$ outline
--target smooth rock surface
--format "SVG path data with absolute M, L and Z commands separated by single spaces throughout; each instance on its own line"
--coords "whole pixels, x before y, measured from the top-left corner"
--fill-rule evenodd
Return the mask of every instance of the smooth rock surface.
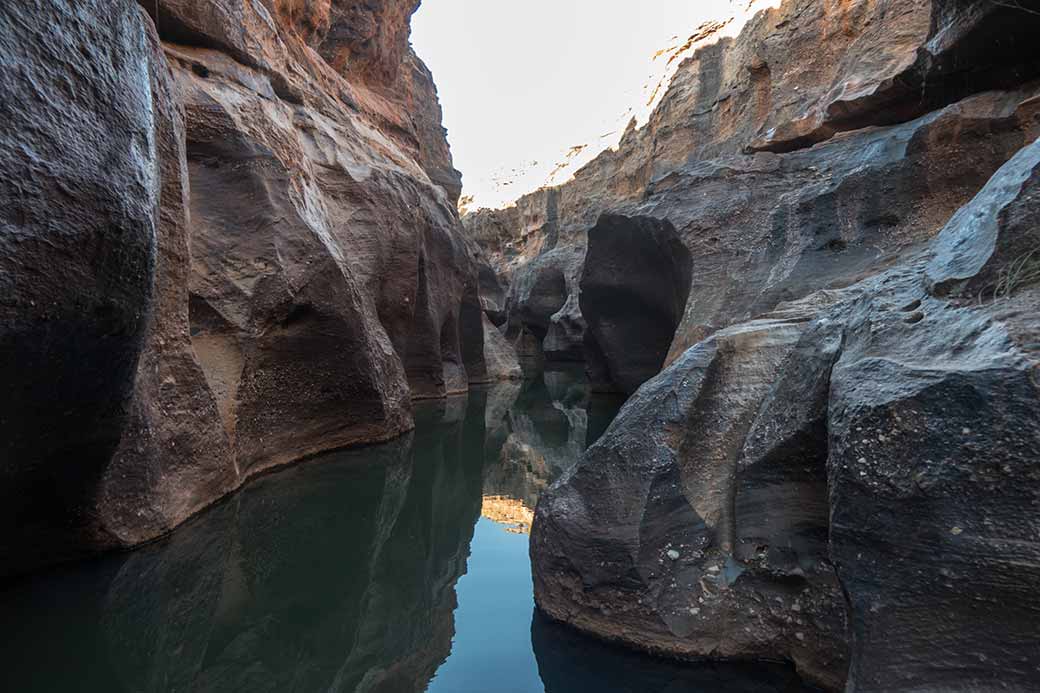
M 629 394 L 661 370 L 683 313 L 691 283 L 691 257 L 671 224 L 647 217 L 626 217 L 618 215 L 603 215 L 590 231 L 580 286 L 580 315 L 588 325 L 584 345 L 593 385 L 604 390 L 616 390 Z

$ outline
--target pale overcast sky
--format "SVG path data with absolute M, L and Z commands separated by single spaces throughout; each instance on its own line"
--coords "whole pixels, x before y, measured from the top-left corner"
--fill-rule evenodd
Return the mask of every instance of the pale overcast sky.
M 499 206 L 539 186 L 569 147 L 590 142 L 616 128 L 624 114 L 643 100 L 643 88 L 654 71 L 653 54 L 672 43 L 673 36 L 686 39 L 701 22 L 727 14 L 729 0 L 643 0 L 639 3 L 611 0 L 424 0 L 413 20 L 412 41 L 417 53 L 432 69 L 439 91 L 455 163 L 464 176 L 464 194 L 475 196 L 478 206 Z M 528 173 L 510 186 L 495 185 L 520 170 Z

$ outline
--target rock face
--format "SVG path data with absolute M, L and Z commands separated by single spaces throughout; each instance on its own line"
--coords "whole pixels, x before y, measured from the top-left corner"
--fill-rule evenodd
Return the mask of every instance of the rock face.
M 790 437 L 803 436 L 809 453 L 780 444 L 744 451 L 753 429 L 770 423 L 755 417 L 781 363 L 798 359 L 798 345 L 807 324 L 798 316 L 760 320 L 726 330 L 688 352 L 631 398 L 607 433 L 560 486 L 554 487 L 540 502 L 532 544 L 537 602 L 548 615 L 595 633 L 662 654 L 684 657 L 789 658 L 818 680 L 837 688 L 846 668 L 841 591 L 827 556 L 826 443 L 810 420 Z
M 522 371 L 513 345 L 507 340 L 497 327 L 493 325 L 486 314 L 482 314 L 482 327 L 484 334 L 484 352 L 488 377 L 490 381 L 514 380 L 522 378 Z
M 727 328 L 695 346 L 637 392 L 602 439 L 573 471 L 543 497 L 536 515 L 532 542 L 537 604 L 550 615 L 586 630 L 645 649 L 680 656 L 787 657 L 804 675 L 833 690 L 845 682 L 844 620 L 848 618 L 848 690 L 977 690 L 981 687 L 1027 688 L 1040 664 L 1029 634 L 1039 609 L 1040 559 L 1031 548 L 1038 529 L 1033 510 L 1040 501 L 1040 380 L 1040 334 L 1037 212 L 1040 140 L 1019 152 L 948 224 L 929 248 L 894 267 L 840 291 L 820 292 L 755 321 Z
M 1040 500 L 1040 337 L 1036 175 L 1040 143 L 1040 57 L 1024 38 L 1040 26 L 1032 7 L 980 2 L 814 3 L 790 0 L 757 15 L 738 37 L 703 46 L 683 65 L 650 122 L 553 191 L 553 252 L 578 247 L 584 257 L 583 277 L 604 277 L 605 287 L 582 280 L 580 296 L 589 373 L 640 372 L 630 388 L 656 372 L 649 360 L 670 328 L 663 371 L 638 389 L 604 437 L 540 501 L 531 535 L 537 604 L 549 616 L 610 640 L 677 658 L 720 657 L 791 660 L 805 677 L 827 689 L 848 691 L 1029 689 L 1040 668 L 1035 642 L 1038 572 L 1036 508 Z M 517 277 L 550 237 L 536 222 L 551 195 L 541 190 L 507 211 L 479 213 L 479 229 L 514 228 L 498 261 Z M 682 248 L 644 264 L 634 249 L 658 246 L 657 229 L 671 227 Z M 596 248 L 604 223 L 641 232 L 622 249 Z M 602 297 L 652 295 L 660 329 L 625 330 L 647 317 L 646 301 Z M 613 345 L 614 361 L 604 368 L 602 344 Z M 684 306 L 662 288 L 677 284 Z
M 0 10 L 0 53 L 4 66 L 0 86 L 0 117 L 5 125 L 0 140 L 0 375 L 6 392 L 0 411 L 0 493 L 4 531 L 0 552 L 4 572 L 11 567 L 8 556 L 41 563 L 97 539 L 103 532 L 92 513 L 98 483 L 121 437 L 152 305 L 161 201 L 177 187 L 160 181 L 169 164 L 168 140 L 180 126 L 165 83 L 169 80 L 146 17 L 133 3 L 100 1 L 79 2 L 4 3 Z
M 691 254 L 693 285 L 666 363 L 721 328 L 764 314 L 778 305 L 826 288 L 839 288 L 891 266 L 911 246 L 925 242 L 980 188 L 994 171 L 1035 136 L 1040 62 L 1027 37 L 1040 28 L 1040 15 L 1002 3 L 919 1 L 888 3 L 861 1 L 829 6 L 807 0 L 757 3 L 764 7 L 734 39 L 731 25 L 706 27 L 690 40 L 699 47 L 681 66 L 646 127 L 628 130 L 616 151 L 605 151 L 564 185 L 532 193 L 505 210 L 485 210 L 464 216 L 464 223 L 503 276 L 516 277 L 533 258 L 571 246 L 581 255 L 602 213 L 652 217 L 672 224 Z
M 580 359 L 585 326 L 578 303 L 579 287 L 583 256 L 581 248 L 565 247 L 543 254 L 518 269 L 512 278 L 506 300 L 506 312 L 508 316 L 506 335 L 515 346 L 526 377 L 539 375 L 546 359 L 561 361 Z
M 61 0 L 38 0 L 0 9 L 0 38 L 13 65 L 0 80 L 8 129 L 1 143 L 6 219 L 0 250 L 5 298 L 0 355 L 13 398 L 0 415 L 8 527 L 2 573 L 103 548 L 132 545 L 160 535 L 259 472 L 324 450 L 394 438 L 412 427 L 411 400 L 466 391 L 469 382 L 488 380 L 476 246 L 464 237 L 455 207 L 461 180 L 452 165 L 430 73 L 408 46 L 408 21 L 417 1 L 235 0 L 81 3 L 73 10 Z
M 1035 622 L 1039 614 L 1040 557 L 1035 540 L 1040 529 L 1035 510 L 1040 502 L 1040 269 L 1036 259 L 1040 249 L 1040 145 L 1039 141 L 1020 151 L 944 229 L 929 257 L 908 274 L 883 275 L 848 307 L 845 345 L 833 370 L 829 414 L 831 545 L 839 576 L 848 593 L 853 656 L 849 680 L 861 691 L 909 689 L 922 685 L 945 690 L 975 690 L 996 686 L 1024 690 L 1035 684 L 1040 658 L 1035 649 Z

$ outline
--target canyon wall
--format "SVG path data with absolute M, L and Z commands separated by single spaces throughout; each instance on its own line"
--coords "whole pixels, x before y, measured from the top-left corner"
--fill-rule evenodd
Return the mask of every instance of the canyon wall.
M 1040 671 L 1035 632 L 1040 575 L 1035 508 L 1040 501 L 1040 243 L 1036 183 L 1040 130 L 1040 7 L 1035 3 L 915 0 L 830 3 L 788 0 L 767 3 L 734 39 L 704 31 L 645 128 L 630 128 L 616 150 L 606 151 L 562 186 L 528 195 L 511 208 L 472 213 L 463 220 L 509 287 L 507 321 L 529 360 L 554 358 L 548 339 L 566 323 L 583 325 L 582 355 L 597 386 L 634 394 L 604 437 L 539 500 L 531 550 L 538 607 L 550 617 L 621 644 L 681 659 L 707 657 L 793 661 L 805 678 L 829 690 L 1029 690 Z M 544 282 L 548 267 L 576 280 Z
M 451 160 L 431 75 L 407 43 L 416 0 L 162 0 L 158 2 L 34 0 L 0 8 L 5 133 L 0 138 L 4 216 L 0 247 L 0 281 L 3 287 L 0 365 L 10 395 L 0 411 L 4 521 L 0 573 L 16 572 L 101 549 L 133 545 L 159 536 L 259 472 L 326 450 L 391 439 L 412 428 L 411 400 L 467 391 L 469 383 L 516 375 L 507 344 L 494 350 L 494 375 L 487 368 L 476 247 L 464 236 L 455 207 L 462 187 Z
M 1035 12 L 985 0 L 919 0 L 824 3 L 801 0 L 759 0 L 750 5 L 762 8 L 737 35 L 727 23 L 708 25 L 691 37 L 692 53 L 678 69 L 672 83 L 643 128 L 629 127 L 617 148 L 603 152 L 565 184 L 529 194 L 504 210 L 476 210 L 462 221 L 510 289 L 511 317 L 542 336 L 596 320 L 597 305 L 566 311 L 533 320 L 526 317 L 529 276 L 551 263 L 578 277 L 556 303 L 579 306 L 582 267 L 568 258 L 585 255 L 589 234 L 603 213 L 654 218 L 671 223 L 692 256 L 692 287 L 665 364 L 713 332 L 823 288 L 837 288 L 891 266 L 908 248 L 931 239 L 955 210 L 971 198 L 995 170 L 1034 137 L 1040 58 L 1031 43 L 1040 22 Z M 624 352 L 632 345 L 616 344 L 605 347 Z M 631 392 L 631 386 L 614 382 L 614 389 Z

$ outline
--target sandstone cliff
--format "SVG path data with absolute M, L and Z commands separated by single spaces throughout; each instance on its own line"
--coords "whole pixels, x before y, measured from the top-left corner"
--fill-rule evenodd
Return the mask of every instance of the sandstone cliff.
M 464 238 L 455 207 L 462 185 L 451 163 L 431 75 L 407 44 L 414 0 L 161 0 L 157 2 L 33 0 L 0 8 L 0 47 L 10 67 L 0 79 L 6 128 L 0 139 L 4 225 L 0 241 L 0 281 L 3 287 L 0 366 L 10 394 L 0 412 L 4 522 L 2 573 L 105 548 L 131 545 L 154 538 L 264 470 L 331 448 L 390 439 L 412 428 L 411 399 L 445 396 L 487 379 L 475 248 Z M 511 375 L 507 355 L 495 361 L 498 374 Z

